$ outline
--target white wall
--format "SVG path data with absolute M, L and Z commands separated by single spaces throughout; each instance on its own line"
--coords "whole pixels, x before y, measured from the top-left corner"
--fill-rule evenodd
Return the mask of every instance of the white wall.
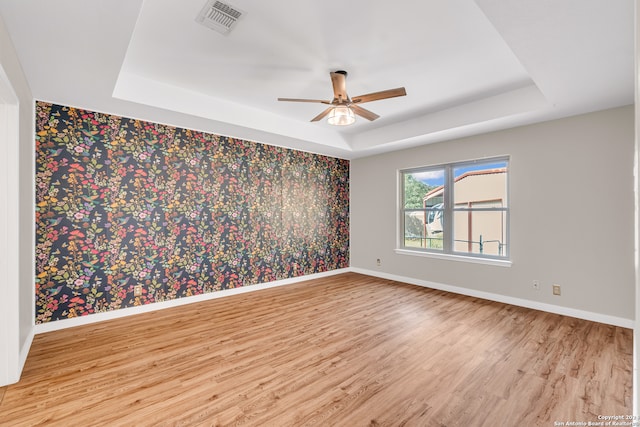
M 454 287 L 472 295 L 483 292 L 516 300 L 530 302 L 529 306 L 559 306 L 622 320 L 623 324 L 633 325 L 635 314 L 633 156 L 634 152 L 634 109 L 630 106 L 605 111 L 354 160 L 351 164 L 351 264 L 353 268 L 378 274 L 405 277 Z M 398 169 L 502 155 L 510 155 L 511 267 L 495 266 L 396 254 Z M 562 296 L 553 296 L 551 289 L 553 283 L 562 285 Z M 541 291 L 532 290 L 533 279 L 541 281 Z M 381 267 L 376 266 L 376 258 L 381 258 Z
M 0 336 L 0 363 L 6 363 L 4 369 L 0 366 L 0 386 L 17 381 L 27 356 L 33 336 L 34 322 L 34 270 L 33 266 L 34 242 L 34 153 L 34 104 L 30 89 L 22 70 L 4 23 L 0 18 L 0 101 L 3 105 L 2 110 L 3 131 L 1 151 L 3 155 L 0 166 L 3 170 L 0 202 L 5 208 L 0 218 L 7 222 L 2 224 L 6 239 L 0 243 L 0 255 L 3 259 L 0 287 L 0 321 L 5 330 Z

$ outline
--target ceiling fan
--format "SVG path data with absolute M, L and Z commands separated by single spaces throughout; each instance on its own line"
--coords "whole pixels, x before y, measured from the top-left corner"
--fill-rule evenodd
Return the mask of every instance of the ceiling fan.
M 376 120 L 380 116 L 358 105 L 367 102 L 396 97 L 405 96 L 406 92 L 404 87 L 392 89 L 371 93 L 350 98 L 346 91 L 346 82 L 347 72 L 342 70 L 330 72 L 334 95 L 332 101 L 309 99 L 283 98 L 278 98 L 278 101 L 322 103 L 330 106 L 321 113 L 312 119 L 311 122 L 319 121 L 328 115 L 328 122 L 333 125 L 348 125 L 354 123 L 356 114 L 370 121 Z

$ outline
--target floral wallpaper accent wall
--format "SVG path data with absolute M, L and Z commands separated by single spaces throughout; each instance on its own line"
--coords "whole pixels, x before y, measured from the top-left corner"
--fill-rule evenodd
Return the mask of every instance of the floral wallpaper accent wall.
M 40 323 L 173 299 L 347 267 L 349 263 L 349 161 L 205 133 L 42 102 L 36 102 L 36 320 Z M 142 294 L 135 297 L 133 288 L 141 284 Z

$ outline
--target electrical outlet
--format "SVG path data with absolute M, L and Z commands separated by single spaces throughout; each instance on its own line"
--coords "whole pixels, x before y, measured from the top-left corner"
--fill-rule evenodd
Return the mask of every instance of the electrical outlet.
M 381 259 L 378 258 L 376 261 L 377 266 L 381 266 Z
M 554 284 L 553 287 L 553 295 L 560 296 L 561 294 L 561 286 L 557 284 Z
M 537 291 L 540 289 L 540 284 L 538 280 L 533 280 L 532 285 L 533 289 Z
M 135 286 L 134 287 L 134 296 L 138 296 L 136 297 L 142 296 L 142 285 L 137 285 Z

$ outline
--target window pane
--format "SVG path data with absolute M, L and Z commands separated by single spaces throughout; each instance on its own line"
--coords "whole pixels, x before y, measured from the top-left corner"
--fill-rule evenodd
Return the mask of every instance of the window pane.
M 506 207 L 507 206 L 507 161 L 496 162 L 477 164 L 467 164 L 454 167 L 454 185 L 453 194 L 455 207 L 466 207 L 471 208 L 476 207 L 480 204 L 491 203 Z
M 405 212 L 404 221 L 404 247 L 411 248 L 434 249 L 442 250 L 442 230 L 434 233 L 429 230 L 429 225 L 425 226 L 425 219 L 428 219 L 430 212 L 422 210 L 424 211 L 413 211 Z
M 444 192 L 444 168 L 428 170 L 417 172 L 404 172 L 403 195 L 404 199 L 403 204 L 405 209 L 421 209 L 432 206 L 435 204 L 442 203 Z
M 464 211 L 456 210 L 454 213 L 454 252 L 460 252 L 498 256 L 506 256 L 506 212 L 502 211 L 493 211 L 471 210 Z

